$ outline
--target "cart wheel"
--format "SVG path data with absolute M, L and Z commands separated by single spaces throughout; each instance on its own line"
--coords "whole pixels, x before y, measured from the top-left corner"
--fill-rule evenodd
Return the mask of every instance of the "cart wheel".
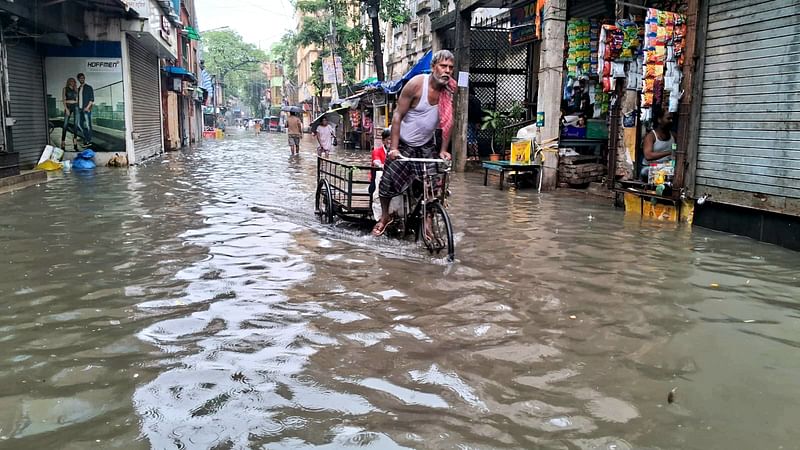
M 453 231 L 449 217 L 446 211 L 438 201 L 425 206 L 423 217 L 420 219 L 424 221 L 426 216 L 431 228 L 425 233 L 426 223 L 421 223 L 419 227 L 418 239 L 422 241 L 431 254 L 440 254 L 442 250 L 446 250 L 448 261 L 454 261 L 455 251 Z
M 316 193 L 316 208 L 315 212 L 319 217 L 320 222 L 324 224 L 328 224 L 332 223 L 334 218 L 333 203 L 330 187 L 327 180 L 321 180 L 318 185 Z

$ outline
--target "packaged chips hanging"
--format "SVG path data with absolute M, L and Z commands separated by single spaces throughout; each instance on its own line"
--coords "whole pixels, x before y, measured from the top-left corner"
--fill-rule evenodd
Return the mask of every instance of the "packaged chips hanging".
M 659 104 L 664 100 L 665 92 L 679 92 L 682 75 L 681 70 L 685 45 L 686 23 L 685 17 L 679 14 L 652 8 L 648 8 L 645 22 L 644 49 L 644 64 L 642 68 L 642 108 L 650 108 L 655 104 Z M 670 102 L 670 110 L 677 107 L 676 102 Z
M 592 48 L 591 43 L 591 24 L 589 20 L 583 19 L 572 19 L 567 23 L 568 53 L 567 62 L 568 76 L 577 79 L 582 75 L 586 75 L 590 74 L 592 70 L 591 63 Z
M 622 35 L 622 48 L 616 61 L 625 61 L 625 62 L 634 60 L 641 44 L 639 36 L 639 29 L 635 22 L 628 20 L 619 20 L 616 24 Z

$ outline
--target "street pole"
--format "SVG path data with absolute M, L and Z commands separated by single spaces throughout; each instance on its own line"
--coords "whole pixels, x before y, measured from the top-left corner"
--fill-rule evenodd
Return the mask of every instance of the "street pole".
M 559 123 L 563 75 L 563 52 L 566 33 L 566 16 L 567 0 L 546 0 L 542 28 L 542 41 L 540 55 L 540 70 L 538 92 L 537 113 L 544 113 L 544 125 L 540 130 L 540 137 L 541 141 L 559 137 Z M 557 183 L 558 153 L 547 152 L 543 154 L 541 190 L 546 191 L 555 189 Z
M 467 87 L 461 87 L 456 90 L 453 100 L 453 124 L 451 132 L 451 147 L 453 151 L 454 166 L 456 171 L 463 172 L 466 166 L 467 154 L 467 139 L 469 91 Z M 455 54 L 456 64 L 453 75 L 457 80 L 460 72 L 469 72 L 470 62 L 470 29 L 472 14 L 472 9 L 463 10 L 461 2 L 456 2 L 455 17 Z
M 385 82 L 385 72 L 383 66 L 383 57 L 382 48 L 380 40 L 381 37 L 379 19 L 379 0 L 366 0 L 367 9 L 367 13 L 371 20 L 372 24 L 372 34 L 373 56 L 373 60 L 378 81 Z
M 333 86 L 332 93 L 332 100 L 339 100 L 338 81 L 337 69 L 336 60 L 336 36 L 335 29 L 333 21 L 333 14 L 329 21 L 330 26 L 331 46 L 331 55 L 333 67 L 334 80 L 335 82 Z

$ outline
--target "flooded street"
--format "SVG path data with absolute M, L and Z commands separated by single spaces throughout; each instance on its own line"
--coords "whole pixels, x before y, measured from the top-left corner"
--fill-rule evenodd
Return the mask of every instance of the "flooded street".
M 509 192 L 482 186 L 482 172 L 455 175 L 449 212 L 456 232 L 456 263 L 450 266 L 427 256 L 411 243 L 371 238 L 358 229 L 320 226 L 313 213 L 316 162 L 307 136 L 302 160 L 289 160 L 285 135 L 233 131 L 224 141 L 207 141 L 201 149 L 171 154 L 131 169 L 98 169 L 94 175 L 70 173 L 48 183 L 0 196 L 0 449 L 86 448 L 443 449 L 800 448 L 800 254 L 744 238 L 627 218 L 606 201 L 569 192 L 537 195 L 533 189 Z

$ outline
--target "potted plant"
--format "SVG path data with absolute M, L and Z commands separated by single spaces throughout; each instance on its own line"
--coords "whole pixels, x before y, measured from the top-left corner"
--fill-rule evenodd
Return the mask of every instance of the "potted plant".
M 487 130 L 492 132 L 490 161 L 499 161 L 500 157 L 495 148 L 495 142 L 499 141 L 501 150 L 505 148 L 505 144 L 507 132 L 504 128 L 506 123 L 507 115 L 499 110 L 494 110 L 484 109 L 484 115 L 482 121 L 481 130 Z
M 509 146 L 516 134 L 519 122 L 523 120 L 525 111 L 521 103 L 514 103 L 510 109 L 505 113 L 506 119 L 506 123 L 504 129 L 504 144 L 503 148 L 504 154 L 503 159 L 510 159 L 511 150 Z
M 490 156 L 490 161 L 499 161 L 501 157 L 509 152 L 509 146 L 513 136 L 513 124 L 519 122 L 524 116 L 525 110 L 520 103 L 516 103 L 507 111 L 484 109 L 484 115 L 482 121 L 481 130 L 487 130 L 492 132 L 491 147 L 492 154 Z

